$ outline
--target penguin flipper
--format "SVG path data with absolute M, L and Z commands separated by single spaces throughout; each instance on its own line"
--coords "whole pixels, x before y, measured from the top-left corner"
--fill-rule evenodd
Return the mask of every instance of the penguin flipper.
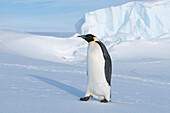
M 110 87 L 111 85 L 111 77 L 112 69 L 112 65 L 111 58 L 104 44 L 100 41 L 96 41 L 96 43 L 98 43 L 102 50 L 104 59 L 105 59 L 105 74 L 106 80 L 108 83 Z

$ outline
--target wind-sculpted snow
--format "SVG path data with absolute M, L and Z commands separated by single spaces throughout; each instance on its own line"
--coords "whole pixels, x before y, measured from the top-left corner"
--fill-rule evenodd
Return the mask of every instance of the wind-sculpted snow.
M 121 6 L 113 7 L 102 9 L 95 11 L 89 12 L 85 14 L 84 18 L 79 21 L 76 25 L 77 32 L 81 34 L 93 33 L 94 34 L 100 38 L 104 38 L 109 37 L 116 36 L 122 39 L 127 40 L 132 40 L 142 38 L 152 38 L 159 37 L 165 34 L 169 34 L 170 32 L 170 21 L 169 23 L 170 14 L 169 16 L 170 10 L 170 1 L 166 1 L 168 2 L 158 4 L 154 4 L 134 2 L 126 4 Z
M 75 57 L 78 55 L 84 54 L 81 48 L 85 46 L 86 46 L 86 44 L 82 39 L 78 38 L 77 37 L 75 33 L 75 36 L 68 38 L 58 38 L 50 36 L 46 36 L 34 35 L 27 33 L 14 31 L 8 30 L 4 30 L 0 29 L 0 53 L 1 51 L 6 52 L 11 54 L 17 54 L 28 57 L 33 58 L 46 60 L 56 62 L 68 62 L 66 63 L 79 61 L 85 58 L 83 57 Z M 86 55 L 81 55 L 84 56 Z
M 46 36 L 34 35 L 26 33 L 13 31 L 9 30 L 2 30 L 1 28 L 0 33 L 0 52 L 25 56 L 30 58 L 41 59 L 54 62 L 69 63 L 78 63 L 82 62 L 86 60 L 87 50 L 87 42 L 86 42 L 82 39 L 77 37 L 76 33 L 73 37 L 67 38 L 61 38 Z M 169 53 L 170 45 L 170 40 L 169 36 L 160 39 L 156 39 L 148 40 L 149 39 L 141 40 L 127 41 L 120 43 L 114 43 L 113 39 L 105 39 L 104 43 L 108 49 L 110 54 L 111 55 L 113 60 L 123 59 L 142 58 L 148 58 L 146 57 L 155 58 L 162 58 L 169 59 L 170 57 L 170 51 Z

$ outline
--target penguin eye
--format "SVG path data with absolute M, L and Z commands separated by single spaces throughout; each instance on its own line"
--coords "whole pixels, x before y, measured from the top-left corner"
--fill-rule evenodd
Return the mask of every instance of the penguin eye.
M 95 37 L 93 37 L 93 40 L 95 40 Z

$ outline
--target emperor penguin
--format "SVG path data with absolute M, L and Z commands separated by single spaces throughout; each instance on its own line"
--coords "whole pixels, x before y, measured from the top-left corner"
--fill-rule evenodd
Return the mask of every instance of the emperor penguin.
M 85 34 L 87 35 L 82 35 L 77 37 L 81 37 L 84 39 L 88 42 L 87 60 L 87 77 L 88 75 L 87 83 L 87 87 L 85 97 L 80 98 L 80 101 L 87 101 L 92 97 L 100 100 L 100 102 L 102 102 L 106 103 L 110 101 L 111 95 L 111 83 L 112 65 L 111 58 L 104 44 L 95 36 L 91 34 Z

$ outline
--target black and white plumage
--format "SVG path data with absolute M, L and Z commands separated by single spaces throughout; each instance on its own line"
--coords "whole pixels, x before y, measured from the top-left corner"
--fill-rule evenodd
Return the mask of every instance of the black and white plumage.
M 100 41 L 96 41 L 100 46 L 103 52 L 104 60 L 105 58 L 105 73 L 106 79 L 109 85 L 111 86 L 111 80 L 112 66 L 111 59 L 109 54 L 104 44 Z
M 101 102 L 106 102 L 110 101 L 111 93 L 111 81 L 112 65 L 110 56 L 105 46 L 98 38 L 91 34 L 87 34 L 87 35 L 78 36 L 86 40 L 89 44 L 88 47 L 87 64 L 88 68 L 87 72 L 88 78 L 87 89 L 86 94 L 84 98 L 80 98 L 81 101 L 86 101 L 93 97 L 97 99 L 101 100 Z

